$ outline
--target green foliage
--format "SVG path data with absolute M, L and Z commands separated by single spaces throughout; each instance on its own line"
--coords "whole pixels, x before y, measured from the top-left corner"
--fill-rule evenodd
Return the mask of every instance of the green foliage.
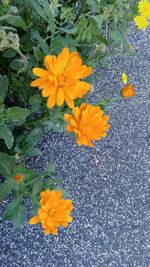
M 13 187 L 13 182 L 7 181 L 5 183 L 0 186 L 0 202 L 4 200 L 8 195 L 11 191 Z
M 16 213 L 14 217 L 10 218 L 12 219 L 14 228 L 18 230 L 22 227 L 21 226 L 25 225 L 27 218 L 27 209 L 25 205 L 23 204 L 25 203 L 19 203 L 19 205 Z
M 14 139 L 14 138 L 11 131 L 7 125 L 1 125 L 0 130 L 0 138 L 4 140 L 6 145 L 8 149 L 11 149 L 13 145 Z
M 4 116 L 6 123 L 12 123 L 10 124 L 14 123 L 18 125 L 19 124 L 23 124 L 21 123 L 25 121 L 24 120 L 28 117 L 29 113 L 29 110 L 27 109 L 22 108 L 18 107 L 14 107 L 16 106 L 12 107 L 11 107 L 5 110 L 4 115 Z
M 55 173 L 55 166 L 53 162 L 49 163 L 46 167 L 44 171 L 45 175 L 45 177 L 53 176 Z
M 21 202 L 21 198 L 17 198 L 15 199 L 10 203 L 8 205 L 3 214 L 3 219 L 5 220 L 9 220 L 15 217 L 19 209 Z
M 0 172 L 6 179 L 4 183 L 0 187 L 0 201 L 4 200 L 12 191 L 13 193 L 13 197 L 11 201 L 6 208 L 3 214 L 3 220 L 12 220 L 15 227 L 19 228 L 26 223 L 27 218 L 26 211 L 26 207 L 24 203 L 26 197 L 30 197 L 32 204 L 34 210 L 36 205 L 37 209 L 38 207 L 39 194 L 42 190 L 49 189 L 55 189 L 56 187 L 61 185 L 61 181 L 57 179 L 53 179 L 53 175 L 55 174 L 55 167 L 53 163 L 49 163 L 46 167 L 43 172 L 39 173 L 31 169 L 26 168 L 25 164 L 17 164 L 17 159 L 8 155 L 8 154 L 0 152 Z M 22 177 L 21 181 L 17 182 L 15 179 L 16 174 Z
M 7 19 L 8 24 L 12 25 L 16 27 L 19 27 L 26 31 L 27 29 L 27 27 L 23 19 L 19 16 L 9 16 Z
M 86 64 L 94 66 L 100 61 L 102 66 L 104 61 L 110 54 L 119 53 L 125 54 L 131 52 L 125 36 L 128 30 L 128 24 L 137 13 L 137 4 L 131 3 L 127 0 L 108 0 L 85 0 L 68 1 L 60 0 L 16 0 L 12 1 L 6 0 L 2 0 L 0 6 L 0 115 L 0 175 L 6 178 L 0 187 L 0 202 L 10 194 L 12 198 L 3 214 L 3 218 L 12 220 L 15 227 L 18 228 L 26 222 L 26 210 L 25 201 L 26 197 L 31 198 L 33 214 L 37 211 L 38 207 L 39 194 L 41 190 L 50 189 L 60 189 L 63 181 L 53 178 L 55 171 L 54 163 L 50 163 L 40 174 L 27 168 L 23 163 L 27 156 L 40 156 L 40 151 L 37 145 L 44 131 L 52 131 L 63 132 L 66 127 L 63 116 L 68 109 L 66 105 L 49 111 L 46 105 L 46 101 L 36 89 L 31 88 L 30 83 L 33 78 L 32 69 L 34 66 L 43 67 L 43 60 L 45 55 L 50 54 L 58 54 L 63 47 L 68 47 L 72 51 L 77 49 Z M 99 104 L 103 109 L 112 101 L 103 99 Z M 17 183 L 13 178 L 16 174 L 20 174 L 23 178 L 21 182 Z M 85 99 L 78 99 L 75 101 L 77 106 L 82 103 Z
M 8 79 L 6 75 L 5 75 L 1 77 L 0 78 L 0 89 L 1 87 L 0 94 L 0 102 L 3 102 L 5 99 L 7 93 L 8 87 Z
M 1 107 L 0 112 L 0 139 L 4 140 L 7 148 L 10 149 L 12 148 L 14 141 L 13 131 L 15 126 L 17 126 L 23 124 L 30 113 L 30 112 L 28 109 L 22 108 L 16 106 L 7 108 L 3 101 L 5 101 L 6 95 L 8 88 L 8 80 L 6 76 L 2 76 L 0 81 L 1 89 L 0 94 L 0 98 L 1 102 L 0 103 Z
M 10 177 L 12 175 L 14 166 L 14 162 L 9 155 L 8 155 L 4 153 L 0 152 L 0 172 L 3 176 Z

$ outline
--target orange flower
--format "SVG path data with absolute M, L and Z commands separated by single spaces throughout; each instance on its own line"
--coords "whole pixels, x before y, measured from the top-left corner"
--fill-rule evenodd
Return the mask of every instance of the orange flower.
M 104 115 L 104 113 L 99 106 L 94 106 L 90 104 L 83 103 L 80 107 L 75 107 L 72 112 L 73 112 L 73 115 L 67 114 L 64 115 L 64 119 L 69 123 L 67 127 L 67 131 L 70 132 L 74 132 L 76 135 L 77 140 L 77 144 L 82 145 L 93 147 L 94 146 L 92 142 L 90 141 L 95 140 L 100 140 L 101 138 L 106 136 L 106 133 L 110 126 L 107 122 L 108 122 L 109 116 Z
M 29 221 L 30 224 L 36 224 L 40 222 L 41 223 L 43 228 L 46 235 L 48 235 L 51 233 L 54 235 L 58 234 L 57 233 L 57 228 L 60 226 L 67 227 L 68 223 L 72 221 L 72 217 L 70 216 L 70 212 L 71 212 L 73 208 L 72 201 L 68 199 L 69 200 L 66 200 L 62 199 L 62 191 L 54 191 L 46 190 L 40 193 L 40 207 L 38 211 L 36 216 L 32 217 Z
M 47 105 L 50 109 L 56 104 L 60 107 L 65 101 L 70 108 L 74 108 L 74 100 L 77 98 L 82 98 L 87 92 L 91 87 L 89 83 L 79 80 L 88 77 L 92 72 L 92 68 L 82 64 L 82 60 L 76 51 L 72 52 L 66 47 L 59 53 L 58 57 L 49 55 L 45 56 L 44 60 L 44 64 L 46 69 L 37 68 L 33 68 L 33 73 L 41 78 L 39 78 L 31 82 L 31 87 L 39 87 L 42 91 L 42 97 L 48 97 Z
M 19 174 L 16 174 L 13 178 L 16 183 L 18 183 L 22 182 L 23 178 L 23 175 Z
M 135 90 L 133 85 L 131 84 L 127 84 L 129 85 L 124 86 L 121 91 L 121 94 L 123 98 L 129 98 L 135 95 Z

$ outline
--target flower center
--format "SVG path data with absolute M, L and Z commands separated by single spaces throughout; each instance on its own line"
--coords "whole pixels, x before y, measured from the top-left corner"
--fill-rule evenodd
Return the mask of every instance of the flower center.
M 66 81 L 66 77 L 62 74 L 57 76 L 56 77 L 51 75 L 51 76 L 48 77 L 49 80 L 54 86 L 59 87 L 63 87 L 65 85 Z
M 61 87 L 63 87 L 63 86 L 65 83 L 65 76 L 62 74 L 57 76 L 58 85 Z
M 16 183 L 20 183 L 23 179 L 23 175 L 19 174 L 16 174 L 13 178 L 13 179 Z
M 48 210 L 48 216 L 50 217 L 54 216 L 55 212 L 55 209 L 52 208 Z

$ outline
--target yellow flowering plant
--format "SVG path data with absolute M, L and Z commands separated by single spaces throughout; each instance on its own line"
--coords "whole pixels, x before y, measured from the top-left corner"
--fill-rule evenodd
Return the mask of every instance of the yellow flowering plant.
M 147 29 L 148 25 L 149 25 L 150 15 L 150 1 L 148 0 L 141 0 L 140 2 L 139 0 L 138 6 L 138 10 L 139 12 L 138 17 L 137 15 L 134 19 L 135 24 L 138 28 L 139 29 L 145 29 L 143 30 Z
M 97 141 L 106 136 L 110 128 L 109 117 L 106 113 L 106 108 L 114 99 L 100 99 L 95 103 L 88 103 L 86 96 L 92 92 L 92 81 L 95 68 L 99 64 L 103 67 L 109 54 L 118 53 L 126 54 L 131 53 L 131 48 L 124 35 L 128 32 L 128 23 L 134 19 L 139 28 L 146 28 L 149 17 L 149 1 L 134 2 L 130 4 L 128 0 L 116 1 L 79 0 L 72 1 L 56 0 L 46 1 L 34 0 L 8 0 L 0 2 L 0 54 L 1 58 L 0 65 L 0 174 L 3 178 L 0 188 L 0 202 L 9 197 L 10 201 L 3 214 L 3 220 L 12 220 L 14 227 L 19 228 L 27 222 L 31 224 L 40 223 L 45 234 L 56 234 L 59 227 L 67 227 L 72 220 L 71 214 L 73 207 L 72 200 L 65 198 L 61 180 L 55 177 L 54 163 L 49 163 L 40 173 L 30 169 L 26 166 L 27 157 L 38 157 L 41 152 L 37 144 L 45 131 L 52 131 L 73 133 L 77 144 L 81 146 L 93 147 Z M 133 96 L 135 92 L 133 86 L 127 83 L 127 76 L 124 72 L 122 78 L 124 85 L 121 92 L 121 97 L 127 98 Z M 26 200 L 27 196 L 31 201 L 31 208 L 30 219 L 27 215 Z M 139 11 L 140 17 L 137 17 Z

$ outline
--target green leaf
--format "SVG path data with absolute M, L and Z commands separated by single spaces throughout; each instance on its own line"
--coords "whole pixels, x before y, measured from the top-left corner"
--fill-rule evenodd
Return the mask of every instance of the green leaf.
M 36 95 L 31 96 L 30 100 L 29 98 L 29 103 L 32 107 L 32 112 L 37 111 L 40 107 L 43 100 L 41 95 L 36 94 Z
M 67 35 L 67 38 L 63 37 L 59 35 L 57 35 L 52 41 L 52 45 L 54 48 L 57 54 L 58 53 L 60 52 L 60 48 L 61 49 L 64 47 L 68 47 L 73 48 L 77 46 L 78 45 L 77 41 L 73 39 L 70 35 Z
M 91 31 L 88 31 L 87 37 L 87 41 L 90 42 L 91 42 L 91 41 L 93 37 Z
M 103 43 L 107 46 L 109 45 L 109 41 L 101 34 L 97 34 L 99 35 L 96 35 L 96 37 L 99 41 Z
M 27 26 L 24 20 L 19 16 L 10 16 L 7 18 L 7 22 L 12 25 L 18 27 L 22 28 L 23 30 L 27 31 Z
M 13 145 L 14 139 L 14 138 L 11 131 L 8 126 L 4 124 L 5 125 L 1 125 L 0 130 L 0 139 L 3 139 L 4 140 L 6 145 L 8 148 L 9 149 L 11 149 Z
M 37 127 L 38 128 L 33 129 L 26 137 L 27 142 L 31 145 L 30 146 L 32 145 L 33 146 L 37 144 L 41 138 L 43 132 L 42 129 Z
M 13 224 L 14 228 L 18 230 L 19 228 L 20 230 L 21 226 L 25 225 L 27 218 L 27 211 L 26 206 L 22 203 L 19 207 L 18 212 L 14 218 L 11 220 L 13 220 Z
M 3 214 L 3 219 L 5 220 L 9 220 L 15 217 L 19 210 L 19 206 L 21 202 L 21 195 L 20 197 L 15 199 L 10 203 L 8 205 L 5 210 Z
M 102 21 L 103 23 L 104 17 L 101 15 L 95 15 L 97 16 L 93 16 L 93 18 L 95 21 L 97 25 L 99 30 L 101 30 L 102 26 Z
M 3 15 L 5 16 L 0 16 L 0 22 L 7 19 L 10 15 Z
M 33 186 L 32 194 L 35 195 L 39 194 L 40 190 L 41 192 L 43 182 L 43 178 L 41 177 L 37 180 L 36 181 Z
M 3 54 L 3 56 L 7 58 L 11 58 L 15 56 L 17 53 L 16 51 L 12 49 L 10 49 L 6 50 Z
M 39 208 L 39 195 L 32 195 L 32 214 L 34 217 L 37 212 Z
M 98 4 L 98 1 L 94 0 L 87 0 L 87 4 L 91 6 L 91 9 L 95 12 L 96 12 L 98 11 L 100 0 Z
M 12 158 L 8 155 L 4 153 L 0 152 L 0 172 L 3 176 L 8 177 L 10 177 L 12 175 L 14 166 L 14 162 Z
M 6 75 L 5 75 L 1 77 L 0 80 L 0 101 L 4 101 L 5 99 L 8 88 L 8 79 Z
M 77 31 L 77 26 L 73 26 L 70 28 L 71 27 L 66 27 L 60 28 L 61 31 L 69 34 L 75 34 Z
M 119 43 L 124 41 L 124 37 L 123 34 L 116 30 L 117 31 L 112 31 L 111 30 L 110 35 L 114 41 Z
M 86 40 L 88 32 L 88 28 L 86 28 L 82 33 L 82 38 L 81 39 L 82 41 Z
M 29 3 L 31 7 L 33 7 L 37 14 L 42 18 L 43 18 L 43 20 L 47 21 L 47 16 L 46 18 L 45 13 L 43 9 L 39 3 L 38 4 L 37 0 L 29 0 Z
M 36 127 L 33 131 L 34 132 L 29 133 L 29 137 L 28 135 L 24 136 L 25 135 L 20 135 L 17 140 L 17 143 L 14 149 L 16 151 L 14 152 L 21 153 L 22 155 L 31 156 L 36 156 L 40 154 L 41 153 L 40 149 L 38 149 L 35 145 L 38 141 L 40 138 L 40 134 L 41 134 L 40 130 L 38 131 Z
M 64 132 L 66 129 L 66 122 L 64 121 L 63 114 L 63 110 L 59 109 L 55 110 L 52 110 L 54 111 L 49 110 L 49 115 L 50 119 L 48 119 L 42 122 L 43 127 L 44 125 L 45 130 L 52 130 L 56 132 Z
M 13 59 L 9 65 L 10 68 L 14 70 L 19 71 L 21 69 L 23 69 L 24 65 L 23 61 L 17 59 Z
M 4 184 L 3 183 L 0 187 L 0 202 L 4 200 L 8 195 L 11 191 L 13 187 L 13 182 L 12 184 L 11 180 L 6 181 Z
M 39 42 L 39 46 L 40 45 L 42 49 L 44 54 L 47 55 L 45 54 L 49 54 L 50 50 L 48 46 L 41 36 L 37 29 L 32 28 L 31 30 L 31 34 L 33 38 Z
M 5 107 L 3 103 L 0 103 L 0 113 L 3 113 Z M 3 114 L 1 115 L 0 116 L 0 124 L 1 126 L 4 122 Z
M 35 56 L 37 60 L 42 61 L 43 61 L 44 56 L 40 49 L 36 47 L 33 47 L 34 52 L 34 56 Z
M 44 172 L 45 176 L 50 177 L 48 176 L 53 176 L 55 173 L 55 166 L 54 162 L 52 162 L 48 163 L 48 164 L 44 170 Z
M 50 30 L 52 34 L 53 37 L 55 34 L 55 27 L 56 29 L 54 19 L 51 9 L 49 9 L 48 12 L 48 30 Z
M 22 148 L 22 151 L 23 155 L 30 156 L 30 157 L 33 156 L 38 156 L 41 152 L 41 150 L 39 148 L 32 146 L 29 147 L 29 146 L 25 148 Z
M 30 113 L 31 112 L 27 109 L 22 108 L 15 106 L 14 107 L 8 108 L 5 112 L 5 119 L 7 123 L 14 123 L 23 121 L 27 118 Z
M 0 116 L 0 128 L 2 124 L 2 126 L 3 126 L 5 122 L 4 120 L 3 111 L 0 107 L 1 112 L 0 113 L 1 113 Z

